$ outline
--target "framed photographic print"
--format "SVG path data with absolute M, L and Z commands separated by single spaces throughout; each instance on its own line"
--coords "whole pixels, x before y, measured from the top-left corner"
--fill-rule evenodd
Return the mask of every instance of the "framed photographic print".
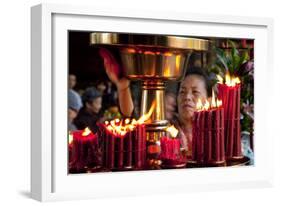
M 32 37 L 32 165 L 31 192 L 33 198 L 42 201 L 120 196 L 124 195 L 162 193 L 184 191 L 200 191 L 204 190 L 272 186 L 272 146 L 273 136 L 267 114 L 271 106 L 270 95 L 272 84 L 269 77 L 272 73 L 272 20 L 264 18 L 237 17 L 178 13 L 165 14 L 160 12 L 136 11 L 113 11 L 109 9 L 65 6 L 52 4 L 37 5 L 31 9 Z

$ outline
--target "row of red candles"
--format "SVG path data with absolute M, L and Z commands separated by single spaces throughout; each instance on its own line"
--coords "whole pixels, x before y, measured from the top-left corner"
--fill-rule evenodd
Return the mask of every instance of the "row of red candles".
M 223 114 L 224 110 L 222 107 L 218 107 L 204 111 L 199 111 L 194 113 L 193 127 L 192 131 L 193 135 L 192 148 L 192 160 L 199 164 L 217 164 L 225 162 L 224 127 L 224 119 Z
M 140 169 L 145 166 L 146 158 L 146 134 L 145 125 L 141 124 L 136 125 L 135 129 L 131 131 L 127 131 L 125 135 L 115 134 L 107 130 L 105 126 L 104 129 L 104 166 L 109 169 L 115 170 L 129 169 L 133 168 L 136 169 Z
M 241 85 L 237 84 L 233 86 L 228 86 L 225 84 L 218 84 L 218 98 L 222 99 L 223 105 L 225 112 L 224 116 L 225 124 L 225 150 L 226 156 L 228 159 L 240 157 L 242 156 L 241 145 L 241 141 L 240 118 L 240 90 Z
M 125 135 L 115 134 L 108 130 L 104 124 L 100 124 L 100 130 L 97 134 L 93 134 L 92 132 L 87 129 L 83 130 L 73 131 L 71 135 L 73 139 L 69 144 L 69 164 L 70 170 L 75 171 L 81 171 L 93 168 L 98 166 L 102 166 L 108 169 L 113 170 L 117 170 L 128 169 L 132 168 L 137 169 L 143 168 L 145 166 L 146 158 L 146 132 L 144 124 L 140 124 L 135 126 L 134 130 L 130 131 L 127 131 Z
M 200 163 L 214 163 L 223 162 L 225 158 L 240 157 L 241 155 L 240 118 L 240 84 L 229 86 L 225 84 L 218 84 L 218 98 L 222 100 L 223 104 L 223 109 L 221 107 L 204 111 L 195 112 L 193 124 L 192 161 L 193 160 Z M 104 152 L 102 165 L 109 169 L 143 168 L 145 164 L 146 152 L 146 143 L 145 126 L 139 123 L 134 130 L 128 132 L 124 135 L 117 135 L 107 130 L 105 124 L 101 133 L 104 140 L 102 148 Z M 101 164 L 100 158 L 93 158 L 93 154 L 101 156 L 96 152 L 99 147 L 97 137 L 93 133 L 91 137 L 79 138 L 81 132 L 75 132 L 73 141 L 75 142 L 70 163 L 79 168 L 85 165 Z M 180 153 L 180 144 L 178 139 L 172 139 L 164 136 L 161 140 L 161 158 L 174 160 L 179 158 L 178 153 Z M 87 152 L 82 149 L 88 145 Z
M 85 136 L 83 136 L 83 131 L 77 131 L 73 132 L 73 140 L 71 144 L 69 144 L 69 151 L 73 154 L 70 154 L 70 166 L 72 170 L 81 171 L 95 167 L 99 165 L 110 170 L 142 169 L 146 167 L 146 132 L 144 124 L 136 125 L 134 130 L 126 132 L 126 135 L 115 134 L 106 128 L 106 125 L 100 125 L 101 129 L 98 134 L 89 133 Z M 181 161 L 180 144 L 179 139 L 167 137 L 166 136 L 161 138 L 161 157 L 164 161 L 169 160 L 173 161 L 174 164 L 176 160 Z M 101 144 L 99 145 L 98 137 L 102 138 Z M 92 156 L 96 154 L 96 157 Z

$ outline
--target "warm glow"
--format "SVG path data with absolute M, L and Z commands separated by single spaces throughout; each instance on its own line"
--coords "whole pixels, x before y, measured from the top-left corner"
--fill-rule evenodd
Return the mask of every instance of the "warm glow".
M 222 105 L 222 100 L 217 99 L 216 105 L 217 107 L 221 107 Z
M 219 75 L 217 75 L 218 82 L 219 84 L 223 84 L 223 78 Z
M 72 144 L 73 140 L 73 135 L 70 131 L 69 133 L 68 143 L 71 144 Z
M 170 133 L 170 135 L 174 138 L 177 136 L 178 132 L 178 130 L 173 126 L 175 125 L 172 125 L 168 127 L 167 126 L 166 131 Z
M 206 111 L 210 109 L 217 108 L 221 107 L 222 105 L 222 100 L 217 99 L 217 98 L 214 93 L 214 91 L 212 91 L 212 93 L 211 102 L 210 102 L 206 100 L 203 104 L 201 99 L 200 99 L 197 101 L 196 108 L 198 111 Z
M 111 120 L 110 123 L 107 121 L 105 123 L 106 129 L 112 133 L 116 135 L 124 136 L 128 132 L 134 130 L 135 128 L 138 124 L 142 124 L 148 121 L 154 110 L 156 105 L 156 104 L 155 100 L 152 104 L 150 109 L 148 113 L 142 116 L 137 120 L 133 119 L 131 120 L 127 118 L 123 121 L 119 120 L 120 119 Z
M 172 56 L 172 53 L 170 52 L 166 52 L 165 51 L 164 56 L 170 56 L 168 57 Z
M 175 61 L 176 65 L 176 72 L 179 73 L 181 62 L 181 55 L 176 55 L 176 63 Z
M 196 105 L 196 109 L 199 110 L 201 110 L 203 108 L 203 104 L 201 99 L 199 99 Z
M 88 136 L 91 132 L 91 130 L 87 127 L 86 127 L 83 132 L 82 135 L 83 136 Z
M 206 101 L 204 107 L 203 105 L 203 110 L 207 110 L 206 111 L 210 109 L 210 105 L 209 101 Z
M 128 119 L 125 119 L 125 124 L 129 124 L 130 123 L 130 119 L 126 118 Z
M 136 50 L 132 48 L 128 48 L 127 51 L 129 53 L 136 53 Z
M 115 120 L 111 120 L 110 123 L 111 126 L 114 126 L 115 124 Z
M 145 114 L 138 119 L 137 122 L 138 124 L 142 124 L 148 120 L 149 120 L 149 119 L 153 112 L 156 106 L 156 101 L 153 101 L 150 108 L 149 112 L 146 114 Z
M 133 118 L 131 124 L 134 125 L 138 124 L 136 123 L 138 122 L 134 119 Z
M 150 51 L 145 51 L 144 54 L 147 55 L 155 55 L 155 53 Z
M 225 76 L 225 84 L 228 86 L 232 87 L 236 86 L 236 85 L 241 83 L 240 79 L 239 78 L 239 77 L 230 76 L 229 72 L 227 72 Z M 219 75 L 217 75 L 217 78 L 220 84 L 223 84 L 223 78 Z
M 165 66 L 164 73 L 165 78 L 166 77 L 170 77 L 171 73 L 171 70 L 169 64 L 166 68 Z
M 212 94 L 211 107 L 216 107 L 216 101 L 214 93 L 214 90 L 212 90 Z

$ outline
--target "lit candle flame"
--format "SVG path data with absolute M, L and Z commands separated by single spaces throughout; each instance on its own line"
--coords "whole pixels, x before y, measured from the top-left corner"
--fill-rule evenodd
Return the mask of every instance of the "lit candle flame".
M 156 101 L 154 100 L 151 105 L 149 112 L 146 114 L 145 114 L 138 119 L 137 122 L 138 124 L 142 124 L 148 120 L 149 120 L 149 119 L 153 112 L 156 106 Z
M 122 121 L 119 119 L 115 119 L 110 121 L 110 123 L 107 121 L 105 121 L 105 125 L 107 130 L 116 135 L 124 136 L 128 132 L 134 130 L 137 125 L 145 123 L 149 119 L 153 112 L 156 106 L 156 102 L 154 100 L 147 114 L 145 114 L 138 119 L 139 120 L 132 119 L 132 121 L 128 118 L 127 118 L 123 121 Z
M 212 94 L 211 107 L 216 107 L 217 106 L 215 97 L 214 90 L 212 90 Z
M 71 144 L 72 144 L 73 140 L 73 135 L 70 131 L 69 133 L 68 143 Z
M 200 110 L 203 108 L 203 104 L 201 99 L 200 98 L 197 102 L 196 107 L 199 111 Z
M 107 120 L 105 123 L 106 128 L 111 132 L 116 135 L 124 136 L 128 131 L 130 131 L 134 130 L 137 125 L 145 123 L 149 119 L 153 112 L 156 106 L 156 102 L 154 100 L 147 114 L 145 114 L 138 119 L 139 120 L 131 119 L 133 120 L 128 119 L 127 117 L 124 121 L 122 121 L 119 119 L 115 119 L 110 121 L 110 124 Z M 131 124 L 130 122 L 131 121 Z
M 125 124 L 129 124 L 130 123 L 130 119 L 126 118 L 128 119 L 125 119 Z
M 227 72 L 225 76 L 225 84 L 228 86 L 232 87 L 236 86 L 236 85 L 241 83 L 240 79 L 239 78 L 239 77 L 230 76 L 229 72 Z M 218 82 L 219 84 L 223 84 L 223 78 L 219 75 L 217 75 Z
M 221 107 L 222 105 L 222 100 L 217 99 L 216 105 L 217 107 Z
M 166 131 L 170 133 L 170 134 L 174 139 L 178 134 L 178 130 L 173 126 L 175 125 L 172 125 L 168 127 L 167 126 Z
M 217 75 L 218 82 L 219 84 L 223 84 L 223 78 L 219 75 Z
M 196 105 L 196 109 L 199 111 L 206 111 L 210 109 L 217 108 L 221 107 L 222 105 L 222 100 L 217 99 L 217 98 L 214 93 L 214 91 L 212 91 L 212 96 L 211 101 L 210 103 L 207 99 L 203 104 L 201 99 L 198 100 Z
M 91 130 L 87 127 L 86 127 L 83 132 L 82 135 L 83 136 L 88 136 L 91 132 Z

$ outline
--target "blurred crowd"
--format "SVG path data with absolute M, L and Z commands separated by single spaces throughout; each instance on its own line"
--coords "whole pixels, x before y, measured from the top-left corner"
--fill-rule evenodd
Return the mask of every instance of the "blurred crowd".
M 70 74 L 68 82 L 69 83 L 68 92 L 68 126 L 69 130 L 81 130 L 89 127 L 93 132 L 97 132 L 97 123 L 117 118 L 121 118 L 121 114 L 118 105 L 118 97 L 116 89 L 111 81 L 105 80 L 99 80 L 94 82 L 94 86 L 87 87 L 86 89 L 77 91 L 76 88 L 77 79 L 74 74 Z
M 68 87 L 68 129 L 71 131 L 76 130 L 80 130 L 84 129 L 88 127 L 94 132 L 96 132 L 98 128 L 97 123 L 102 123 L 107 120 L 108 121 L 116 118 L 120 119 L 127 116 L 122 114 L 120 110 L 117 90 L 114 84 L 109 80 L 97 80 L 93 85 L 83 89 L 76 90 L 77 81 L 77 77 L 73 74 L 69 74 Z M 166 94 L 165 102 L 166 108 L 166 119 L 172 119 L 176 110 L 176 84 L 172 85 L 169 85 Z M 140 106 L 141 92 L 139 83 L 133 83 L 132 81 L 130 88 L 132 91 L 132 96 L 134 105 L 134 109 L 132 117 L 137 118 L 140 116 Z

